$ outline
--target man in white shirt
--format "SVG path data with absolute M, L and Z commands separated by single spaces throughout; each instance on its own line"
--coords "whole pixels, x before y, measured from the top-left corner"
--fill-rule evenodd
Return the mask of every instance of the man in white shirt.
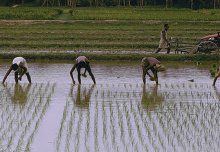
M 28 71 L 28 68 L 26 60 L 22 57 L 17 57 L 13 59 L 12 64 L 6 74 L 3 79 L 3 83 L 2 81 L 3 84 L 12 70 L 16 72 L 14 73 L 15 77 L 15 81 L 17 84 L 19 79 L 21 82 L 22 78 L 22 77 L 25 73 L 29 82 L 30 83 L 31 83 L 31 79 L 30 75 Z
M 168 24 L 164 24 L 164 28 L 161 32 L 160 35 L 160 39 L 159 46 L 155 53 L 159 53 L 161 49 L 167 49 L 167 54 L 171 53 L 170 52 L 170 44 L 167 37 L 167 33 L 169 28 L 169 25 Z
M 78 76 L 78 80 L 79 84 L 81 84 L 81 73 L 80 75 L 81 68 L 85 68 L 84 74 L 82 74 L 82 76 L 86 77 L 86 71 L 88 71 L 90 76 L 91 76 L 92 80 L 93 80 L 94 84 L 96 83 L 95 78 L 92 72 L 91 71 L 90 65 L 89 64 L 89 60 L 84 56 L 79 56 L 76 60 L 76 61 L 73 67 L 70 72 L 70 75 L 72 79 L 73 84 L 75 84 L 75 81 L 73 77 L 73 72 L 75 69 L 76 68 L 77 68 Z

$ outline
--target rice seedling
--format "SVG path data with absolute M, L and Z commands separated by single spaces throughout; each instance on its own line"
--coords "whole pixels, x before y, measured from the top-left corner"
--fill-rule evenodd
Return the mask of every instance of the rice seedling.
M 3 22 L 0 25 L 2 31 L 0 34 L 0 44 L 2 49 L 9 50 L 26 50 L 53 50 L 62 51 L 73 50 L 77 51 L 86 50 L 84 51 L 93 50 L 100 50 L 104 52 L 114 51 L 123 51 L 125 50 L 130 52 L 135 51 L 139 52 L 142 51 L 151 52 L 158 47 L 159 35 L 162 22 L 156 22 L 154 23 L 142 21 L 133 21 L 127 20 L 110 22 L 105 20 L 89 20 L 81 21 L 69 21 L 64 22 L 58 21 L 31 21 L 21 22 L 17 21 Z M 207 23 L 202 21 L 196 22 L 190 22 L 172 21 L 170 22 L 172 29 L 169 34 L 173 37 L 180 37 L 184 40 L 194 41 L 202 37 L 208 33 L 215 33 L 219 24 L 218 22 Z
M 7 121 L 8 122 L 3 125 L 4 126 L 8 128 L 7 132 L 8 132 L 6 136 L 4 137 L 4 141 L 8 141 L 7 144 L 9 146 L 5 147 L 4 145 L 1 146 L 3 149 L 8 148 L 12 150 L 18 150 L 19 146 L 15 144 L 19 144 L 23 145 L 23 147 L 27 149 L 30 142 L 31 143 L 32 141 L 34 132 L 35 132 L 38 127 L 38 123 L 40 122 L 42 117 L 45 113 L 44 112 L 48 107 L 47 105 L 51 98 L 51 92 L 49 91 L 44 95 L 44 99 L 36 98 L 32 98 L 39 95 L 37 90 L 40 89 L 40 92 L 43 93 L 45 88 L 46 88 L 46 84 L 41 90 L 38 85 L 34 84 L 31 86 L 32 87 L 23 85 L 19 86 L 20 90 L 22 89 L 27 92 L 28 96 L 29 96 L 27 101 L 26 102 L 24 107 L 18 105 L 20 104 L 18 103 L 13 105 L 15 106 L 8 106 L 8 111 L 6 118 L 7 116 Z M 15 89 L 17 89 L 18 84 L 14 85 L 16 86 L 6 86 L 6 90 L 8 89 L 7 97 L 10 101 L 7 103 L 13 102 L 12 95 L 17 92 L 13 92 L 15 91 L 19 91 Z M 14 123 L 10 123 L 12 122 L 16 122 L 16 124 L 14 127 Z M 31 101 L 34 100 L 34 103 L 28 101 Z M 11 110 L 13 113 L 9 114 Z M 4 120 L 4 118 L 0 120 Z M 35 94 L 32 96 L 30 95 Z M 12 128 L 9 127 L 12 126 Z
M 144 86 L 142 82 L 138 83 L 133 82 L 129 83 L 124 82 L 119 84 L 116 83 L 107 85 L 101 81 L 97 84 L 93 92 L 87 108 L 83 110 L 83 106 L 77 106 L 72 103 L 72 99 L 76 94 L 76 89 L 69 91 L 74 93 L 63 97 L 63 111 L 61 110 L 60 120 L 58 126 L 57 136 L 55 145 L 58 151 L 72 150 L 74 149 L 84 151 L 85 149 L 96 150 L 100 149 L 114 151 L 118 148 L 120 152 L 126 149 L 146 150 L 153 151 L 155 148 L 159 151 L 163 150 L 168 151 L 175 151 L 177 150 L 190 151 L 193 144 L 197 151 L 199 147 L 206 148 L 211 138 L 219 139 L 219 134 L 216 135 L 218 124 L 219 104 L 213 87 L 209 84 L 204 83 L 200 84 L 196 82 L 193 83 L 165 81 L 157 88 L 157 97 L 153 92 L 154 85 L 149 83 Z M 49 88 L 43 89 L 45 86 L 39 85 L 41 91 L 33 91 L 38 96 L 30 96 L 30 98 L 41 99 L 37 97 L 43 98 L 40 105 L 31 101 L 27 107 L 31 106 L 44 107 L 44 103 L 49 101 L 44 100 L 47 96 Z M 1 108 L 0 117 L 5 123 L 8 119 L 5 115 L 13 114 L 17 110 L 10 107 L 6 113 L 6 104 L 1 104 L 5 106 L 5 109 Z M 81 85 L 83 94 L 89 91 L 90 85 Z M 26 113 L 23 122 L 32 117 L 28 116 L 33 113 L 35 109 L 31 108 L 30 113 Z M 196 135 L 200 135 L 200 137 L 207 140 L 201 145 L 195 141 L 199 141 Z M 146 87 L 146 94 L 142 102 L 142 97 L 144 93 L 143 87 Z M 215 148 L 218 143 L 213 141 L 211 146 Z M 143 101 L 148 101 L 149 103 L 146 108 Z M 36 112 L 41 113 L 41 108 L 38 108 Z M 52 100 L 56 100 L 57 96 L 52 96 Z M 161 103 L 159 101 L 158 96 L 162 96 Z M 2 135 L 1 128 L 6 126 L 1 124 L 0 132 Z M 215 100 L 215 105 L 210 102 Z M 56 101 L 51 108 L 55 107 Z M 22 115 L 20 112 L 17 116 Z M 23 111 L 27 111 L 24 107 Z M 213 130 L 214 134 L 209 130 Z M 23 144 L 21 140 L 19 144 Z M 5 119 L 2 119 L 2 114 Z M 31 126 L 31 123 L 27 123 Z

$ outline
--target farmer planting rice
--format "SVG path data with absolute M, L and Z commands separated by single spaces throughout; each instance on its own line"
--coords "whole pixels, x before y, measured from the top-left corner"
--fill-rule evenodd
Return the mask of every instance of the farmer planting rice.
M 146 81 L 146 73 L 149 76 L 151 81 L 156 81 L 156 84 L 158 84 L 158 74 L 156 74 L 160 71 L 164 71 L 165 69 L 164 67 L 156 58 L 152 57 L 144 57 L 142 60 L 142 67 L 143 73 L 142 78 L 145 85 Z M 151 70 L 151 72 L 152 72 L 154 76 L 151 76 L 148 71 Z
M 3 83 L 2 81 L 3 84 L 12 70 L 15 71 L 14 76 L 15 76 L 14 78 L 16 83 L 18 83 L 18 81 L 19 79 L 21 82 L 22 78 L 22 77 L 25 73 L 29 82 L 30 83 L 31 83 L 31 79 L 30 75 L 28 71 L 28 68 L 26 60 L 22 57 L 17 57 L 13 59 L 12 64 L 6 74 L 3 79 Z
M 77 68 L 78 76 L 78 81 L 80 85 L 81 83 L 81 74 L 80 71 L 81 73 L 81 68 L 85 68 L 85 70 L 83 74 L 82 75 L 82 76 L 86 77 L 86 71 L 88 71 L 90 76 L 91 76 L 92 80 L 93 80 L 94 84 L 96 83 L 95 78 L 92 72 L 89 64 L 89 60 L 84 56 L 79 56 L 76 60 L 74 65 L 70 72 L 70 75 L 72 79 L 73 84 L 75 84 L 75 81 L 73 77 L 73 72 L 75 69 L 76 68 Z

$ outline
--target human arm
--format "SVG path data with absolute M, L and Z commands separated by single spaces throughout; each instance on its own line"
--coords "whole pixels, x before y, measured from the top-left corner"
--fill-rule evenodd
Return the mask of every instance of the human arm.
M 2 81 L 3 85 L 5 81 L 12 70 L 12 66 L 11 66 L 5 75 L 3 79 L 3 83 Z
M 217 73 L 218 74 L 216 74 L 212 85 L 213 85 L 214 87 L 217 80 L 219 76 L 220 78 L 220 70 L 219 68 Z
M 146 74 L 152 79 L 154 77 L 150 75 L 148 71 L 154 67 L 156 65 L 153 64 L 151 64 L 147 66 L 146 70 Z
M 73 71 L 75 70 L 76 66 L 76 65 L 75 63 L 70 72 L 70 74 L 73 84 L 75 84 L 75 81 L 73 77 Z
M 153 80 L 157 83 L 155 84 L 158 85 L 158 74 L 157 76 L 158 71 L 154 68 L 151 69 L 154 75 L 154 76 Z
M 150 68 L 151 67 L 149 61 L 147 57 L 144 57 L 142 60 L 141 65 L 142 63 L 142 71 L 143 69 L 142 77 L 144 85 L 146 82 L 146 77 L 145 79 L 146 75 L 146 74 L 151 78 L 152 77 L 148 72 L 148 71 Z
M 30 84 L 31 82 L 31 77 L 28 71 L 26 74 L 26 75 L 29 82 Z

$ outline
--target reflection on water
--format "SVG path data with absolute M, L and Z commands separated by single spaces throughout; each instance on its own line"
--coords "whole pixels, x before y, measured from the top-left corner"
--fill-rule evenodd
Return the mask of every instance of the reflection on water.
M 56 151 L 205 151 L 210 150 L 217 151 L 220 144 L 220 131 L 218 128 L 220 124 L 219 118 L 220 110 L 220 105 L 214 90 L 208 91 L 209 87 L 206 83 L 200 85 L 187 83 L 183 84 L 167 84 L 156 86 L 157 85 L 127 84 L 97 85 L 93 88 L 91 85 L 73 86 L 70 87 L 70 96 L 68 97 L 56 141 Z M 187 98 L 189 95 L 190 102 L 180 101 Z M 200 93 L 205 87 L 207 90 Z M 172 96 L 177 93 L 181 96 Z M 207 102 L 210 98 L 213 101 Z M 174 103 L 173 100 L 180 100 Z M 171 95 L 166 93 L 171 91 Z M 189 86 L 191 90 L 187 89 Z M 181 91 L 184 88 L 184 92 Z M 176 89 L 178 86 L 179 90 Z
M 158 94 L 158 85 L 154 85 L 153 87 L 149 87 L 148 91 L 146 87 L 148 85 L 144 84 L 143 87 L 142 100 L 143 108 L 145 108 L 149 110 L 155 110 L 156 107 L 160 106 L 164 99 L 163 94 L 162 96 L 159 92 Z
M 82 132 L 81 125 L 82 127 L 86 126 L 89 127 L 87 123 L 86 125 L 85 119 L 89 118 L 88 117 L 88 110 L 92 93 L 94 89 L 95 85 L 93 85 L 95 84 L 87 86 L 83 85 L 74 86 L 76 85 L 71 85 L 70 88 L 69 98 L 68 99 L 66 105 L 64 109 L 63 116 L 59 132 L 57 139 L 57 144 L 56 149 L 58 152 L 63 150 L 68 151 L 75 151 L 76 149 L 71 150 L 72 142 L 77 147 L 80 141 L 80 138 L 76 138 L 73 136 L 80 136 L 80 133 L 83 137 L 84 136 Z
M 29 90 L 30 90 L 31 85 L 30 83 L 26 85 L 22 86 L 18 83 L 17 84 L 13 84 L 15 85 L 11 87 L 11 85 L 9 86 L 6 84 L 4 88 L 7 92 L 7 97 L 9 97 L 13 103 L 24 104 L 27 102 L 28 98 L 27 98 Z
M 0 151 L 31 151 L 30 145 L 31 147 L 32 140 L 40 122 L 48 107 L 55 86 L 50 84 L 31 84 L 26 85 L 26 84 L 22 85 L 18 84 L 6 84 L 5 86 L 1 85 L 0 88 L 1 95 L 0 96 L 1 101 L 0 112 L 0 125 L 1 123 L 0 130 Z
M 72 100 L 76 106 L 80 107 L 84 108 L 82 107 L 87 107 L 89 106 L 89 102 L 91 97 L 92 92 L 94 89 L 95 84 L 94 86 L 94 84 L 92 85 L 88 88 L 81 86 L 83 85 L 78 85 L 77 90 L 74 90 L 74 86 L 76 89 L 76 86 L 72 85 L 71 86 L 70 92 L 70 96 L 72 99 Z

